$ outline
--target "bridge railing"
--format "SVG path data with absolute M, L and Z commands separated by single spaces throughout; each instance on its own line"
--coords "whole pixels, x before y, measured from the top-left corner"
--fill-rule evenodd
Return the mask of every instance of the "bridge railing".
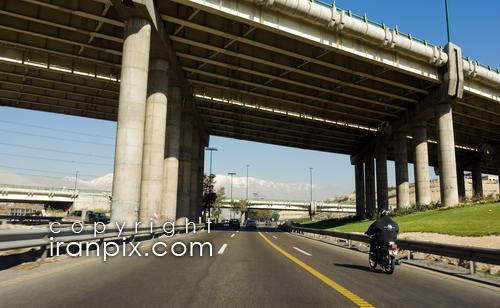
M 98 233 L 94 236 L 94 227 L 85 227 L 80 233 L 76 234 L 69 228 L 60 228 L 58 233 L 51 232 L 49 228 L 26 229 L 18 230 L 4 230 L 0 231 L 0 251 L 25 248 L 40 247 L 45 251 L 52 241 L 52 243 L 59 242 L 92 242 L 108 240 L 121 240 L 125 239 L 129 241 L 137 237 L 144 237 L 149 236 L 153 238 L 160 236 L 168 231 L 171 232 L 173 228 L 165 228 L 165 231 L 162 226 L 153 228 L 153 232 L 149 227 L 137 228 L 137 233 L 135 228 L 124 228 L 121 233 L 117 228 L 109 229 L 102 233 Z M 187 229 L 185 225 L 174 226 L 175 233 L 187 233 L 196 230 L 202 230 L 206 226 L 203 224 L 188 224 Z
M 413 240 L 397 240 L 398 249 L 426 253 L 460 259 L 463 260 L 478 262 L 489 264 L 500 265 L 500 249 L 494 249 L 474 247 L 437 243 L 426 242 Z M 310 233 L 328 236 L 359 242 L 370 243 L 370 237 L 362 234 L 339 232 L 293 226 L 286 231 L 302 233 Z

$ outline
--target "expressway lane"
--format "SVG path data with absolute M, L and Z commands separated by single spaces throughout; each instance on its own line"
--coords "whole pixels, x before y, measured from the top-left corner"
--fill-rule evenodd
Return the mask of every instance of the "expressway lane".
M 446 275 L 442 275 L 405 266 L 397 266 L 394 274 L 388 275 L 381 272 L 374 272 L 369 269 L 366 254 L 298 236 L 287 233 L 280 233 L 279 240 L 268 236 L 268 239 L 297 258 L 310 265 L 322 273 L 332 278 L 356 294 L 378 307 L 391 306 L 420 307 L 424 306 L 441 307 L 469 307 L 478 305 L 480 307 L 500 307 L 500 289 L 488 288 L 477 286 L 469 282 Z M 313 255 L 308 256 L 298 251 L 292 247 L 296 247 Z
M 47 264 L 31 270 L 18 270 L 12 269 L 0 272 L 0 307 L 14 307 L 94 306 L 123 307 L 149 306 L 172 307 L 182 306 L 193 307 L 249 306 L 326 307 L 336 306 L 353 307 L 362 302 L 350 299 L 284 255 L 274 247 L 268 241 L 352 293 L 367 303 L 377 306 L 452 306 L 456 307 L 476 305 L 492 307 L 500 304 L 500 296 L 497 292 L 399 266 L 393 276 L 366 271 L 366 256 L 347 250 L 285 233 L 272 232 L 268 229 L 269 233 L 222 231 L 205 232 L 166 240 L 167 244 L 176 241 L 210 241 L 213 245 L 213 256 L 193 257 L 176 257 L 169 255 L 162 257 L 116 257 L 105 263 L 96 258 L 67 259 Z M 298 248 L 309 255 L 293 248 Z
M 174 257 L 170 255 L 163 257 L 116 257 L 105 263 L 96 258 L 90 261 L 86 258 L 82 260 L 66 260 L 24 272 L 35 278 L 12 284 L 8 284 L 10 271 L 0 272 L 0 306 L 5 307 L 19 306 L 23 307 L 88 306 L 92 305 L 116 307 L 121 306 L 164 306 L 213 307 L 242 305 L 247 306 L 298 306 L 311 305 L 322 307 L 334 305 L 353 306 L 350 302 L 313 277 L 304 273 L 301 269 L 291 264 L 262 240 L 256 232 L 238 232 L 233 238 L 230 232 L 214 231 L 210 234 L 204 233 L 183 238 L 184 241 L 192 239 L 199 241 L 207 240 L 213 243 L 213 257 Z M 221 255 L 216 252 L 226 243 L 227 247 Z M 46 275 L 36 275 L 41 271 L 49 271 Z M 80 266 L 73 266 L 74 262 L 84 263 Z M 59 270 L 66 266 L 70 266 L 69 270 Z

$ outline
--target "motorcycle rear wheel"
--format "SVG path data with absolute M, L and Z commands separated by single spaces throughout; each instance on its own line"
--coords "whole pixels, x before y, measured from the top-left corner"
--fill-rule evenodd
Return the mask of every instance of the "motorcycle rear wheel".
M 383 269 L 386 274 L 393 274 L 395 267 L 395 259 L 394 257 L 390 257 L 390 259 L 388 263 Z
M 372 270 L 374 270 L 377 266 L 377 262 L 371 259 L 369 254 L 369 265 Z

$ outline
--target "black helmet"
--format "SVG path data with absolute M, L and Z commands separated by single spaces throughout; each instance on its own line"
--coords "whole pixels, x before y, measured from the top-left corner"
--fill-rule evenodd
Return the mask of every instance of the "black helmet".
M 389 215 L 389 210 L 384 209 L 380 211 L 380 217 L 381 217 Z

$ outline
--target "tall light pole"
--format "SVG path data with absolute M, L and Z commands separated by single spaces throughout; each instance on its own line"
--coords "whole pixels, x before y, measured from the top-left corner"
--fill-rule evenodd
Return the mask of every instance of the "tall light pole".
M 216 148 L 210 147 L 206 147 L 205 149 L 206 151 L 210 151 L 210 162 L 209 173 L 210 171 L 209 175 L 212 175 L 212 155 L 213 151 L 218 151 L 218 149 Z
M 310 174 L 310 217 L 312 221 L 313 209 L 313 183 L 312 172 L 313 168 L 311 167 L 309 168 Z
M 249 184 L 249 164 L 247 164 L 246 167 L 246 200 L 248 200 L 248 196 Z
M 230 177 L 230 192 L 231 206 L 233 206 L 233 176 L 237 174 L 233 172 L 229 172 L 228 175 L 230 175 L 231 179 Z
M 77 188 L 78 174 L 79 173 L 77 169 L 75 176 L 74 190 L 76 191 Z
M 445 10 L 446 14 L 447 32 L 447 36 L 448 42 L 451 42 L 451 38 L 450 23 L 449 15 L 448 4 L 448 0 L 445 0 Z

